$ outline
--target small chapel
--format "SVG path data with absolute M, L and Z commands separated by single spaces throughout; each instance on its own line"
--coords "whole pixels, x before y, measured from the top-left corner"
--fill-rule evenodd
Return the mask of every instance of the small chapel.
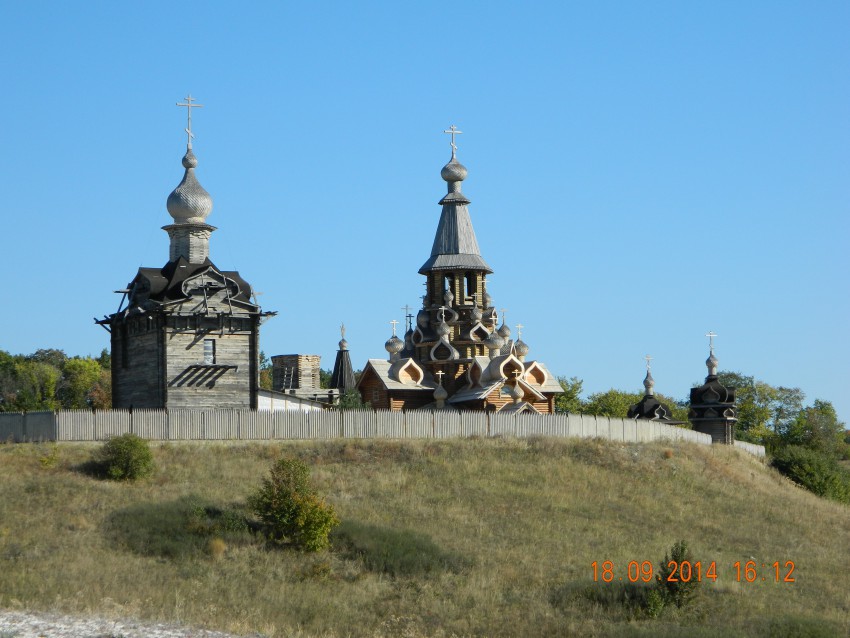
M 394 322 L 392 335 L 385 343 L 388 359 L 368 359 L 357 387 L 363 400 L 374 409 L 482 410 L 512 412 L 554 413 L 554 397 L 562 391 L 560 384 L 542 362 L 528 359 L 529 347 L 521 338 L 521 325 L 517 326 L 517 339 L 513 339 L 503 313 L 500 327 L 497 309 L 487 291 L 487 275 L 494 272 L 481 256 L 468 209 L 470 202 L 460 188 L 469 171 L 457 160 L 455 136 L 462 133 L 453 126 L 445 132 L 451 135 L 452 159 L 441 169 L 441 177 L 448 185 L 448 192 L 439 202 L 442 210 L 430 256 L 418 270 L 426 279 L 426 293 L 416 316 L 407 313 L 407 326 L 403 339 L 397 336 Z
M 264 319 L 277 313 L 263 311 L 255 301 L 251 286 L 235 271 L 220 270 L 210 259 L 209 238 L 216 228 L 205 222 L 213 207 L 212 198 L 194 175 L 198 162 L 192 147 L 192 109 L 203 107 L 190 96 L 180 106 L 187 109 L 187 148 L 182 160 L 185 175 L 167 199 L 166 208 L 174 222 L 163 227 L 170 239 L 169 259 L 163 267 L 141 267 L 126 288 L 118 291 L 123 296 L 117 311 L 95 321 L 111 333 L 113 408 L 257 408 L 259 385 L 259 326 Z

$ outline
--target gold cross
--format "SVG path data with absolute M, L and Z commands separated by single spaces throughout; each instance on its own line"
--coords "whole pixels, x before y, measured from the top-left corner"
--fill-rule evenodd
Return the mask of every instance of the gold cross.
M 187 134 L 187 148 L 192 149 L 192 139 L 194 136 L 191 131 L 191 109 L 203 107 L 201 104 L 192 104 L 196 100 L 189 94 L 185 99 L 187 103 L 177 103 L 176 105 L 180 107 L 187 107 L 187 128 L 184 130 Z

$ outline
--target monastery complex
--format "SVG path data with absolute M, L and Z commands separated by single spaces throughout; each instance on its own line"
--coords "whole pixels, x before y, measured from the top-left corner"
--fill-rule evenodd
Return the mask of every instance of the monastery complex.
M 396 336 L 396 328 L 384 345 L 388 357 L 368 359 L 357 382 L 343 331 L 329 389 L 319 388 L 319 358 L 314 355 L 278 355 L 273 357 L 273 392 L 259 387 L 259 335 L 262 322 L 277 313 L 262 311 L 248 282 L 235 271 L 221 271 L 210 259 L 209 239 L 215 228 L 206 222 L 214 203 L 195 175 L 198 161 L 192 150 L 191 109 L 202 107 L 190 96 L 180 105 L 188 110 L 187 143 L 182 181 L 167 198 L 167 210 L 173 221 L 164 227 L 170 239 L 168 261 L 161 267 L 142 267 L 124 289 L 118 310 L 96 321 L 110 332 L 114 408 L 214 408 L 286 409 L 297 399 L 300 409 L 325 409 L 354 389 L 372 409 L 525 413 L 553 413 L 561 385 L 542 361 L 529 357 L 530 347 L 523 340 L 519 324 L 515 338 L 487 290 L 487 276 L 494 272 L 481 255 L 469 211 L 470 201 L 461 190 L 468 171 L 457 159 L 456 128 L 451 126 L 451 158 L 439 173 L 447 186 L 431 251 L 418 271 L 425 279 L 426 293 L 415 315 L 408 309 L 404 335 Z M 734 392 L 719 384 L 712 342 L 706 384 L 691 391 L 691 420 L 696 430 L 710 434 L 715 442 L 732 443 L 736 417 Z M 644 399 L 630 410 L 629 418 L 673 423 L 670 408 L 656 400 L 648 364 Z

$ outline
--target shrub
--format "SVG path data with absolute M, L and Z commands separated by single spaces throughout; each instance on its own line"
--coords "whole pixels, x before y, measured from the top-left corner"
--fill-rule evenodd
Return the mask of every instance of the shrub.
M 817 495 L 850 504 L 850 474 L 841 468 L 835 459 L 814 450 L 800 446 L 793 445 L 778 449 L 775 453 L 771 463 L 778 471 Z
M 309 551 L 317 551 L 328 546 L 328 535 L 340 522 L 332 505 L 325 503 L 309 485 L 309 468 L 298 459 L 284 458 L 276 462 L 271 468 L 269 477 L 263 480 L 262 486 L 250 497 L 248 503 L 250 508 L 263 524 L 266 535 L 271 541 L 280 544 L 291 544 Z
M 108 478 L 116 480 L 136 480 L 150 475 L 154 469 L 154 461 L 147 441 L 133 434 L 126 434 L 109 438 L 97 453 L 95 462 L 103 475 Z
M 657 588 L 663 599 L 664 604 L 672 603 L 681 608 L 690 601 L 697 590 L 700 583 L 695 574 L 688 570 L 688 581 L 682 580 L 682 562 L 686 562 L 693 566 L 695 562 L 685 541 L 682 540 L 674 544 L 669 555 L 665 553 L 664 561 L 659 565 L 660 571 L 656 578 Z M 659 612 L 663 605 L 658 606 L 657 601 L 653 601 Z

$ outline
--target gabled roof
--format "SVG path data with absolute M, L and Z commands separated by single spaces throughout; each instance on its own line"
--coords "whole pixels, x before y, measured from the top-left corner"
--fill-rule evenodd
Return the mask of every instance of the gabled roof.
M 390 390 L 434 391 L 437 385 L 428 372 L 423 370 L 423 378 L 420 383 L 406 382 L 400 381 L 397 376 L 397 372 L 405 367 L 405 364 L 409 362 L 419 367 L 413 359 L 401 359 L 398 361 L 392 362 L 382 359 L 369 359 L 358 384 L 358 387 L 367 377 L 367 372 L 371 369 L 386 388 Z
M 502 407 L 498 412 L 501 414 L 516 414 L 524 412 L 531 412 L 537 414 L 541 413 L 531 404 L 525 401 L 521 401 L 517 403 L 510 403 Z

